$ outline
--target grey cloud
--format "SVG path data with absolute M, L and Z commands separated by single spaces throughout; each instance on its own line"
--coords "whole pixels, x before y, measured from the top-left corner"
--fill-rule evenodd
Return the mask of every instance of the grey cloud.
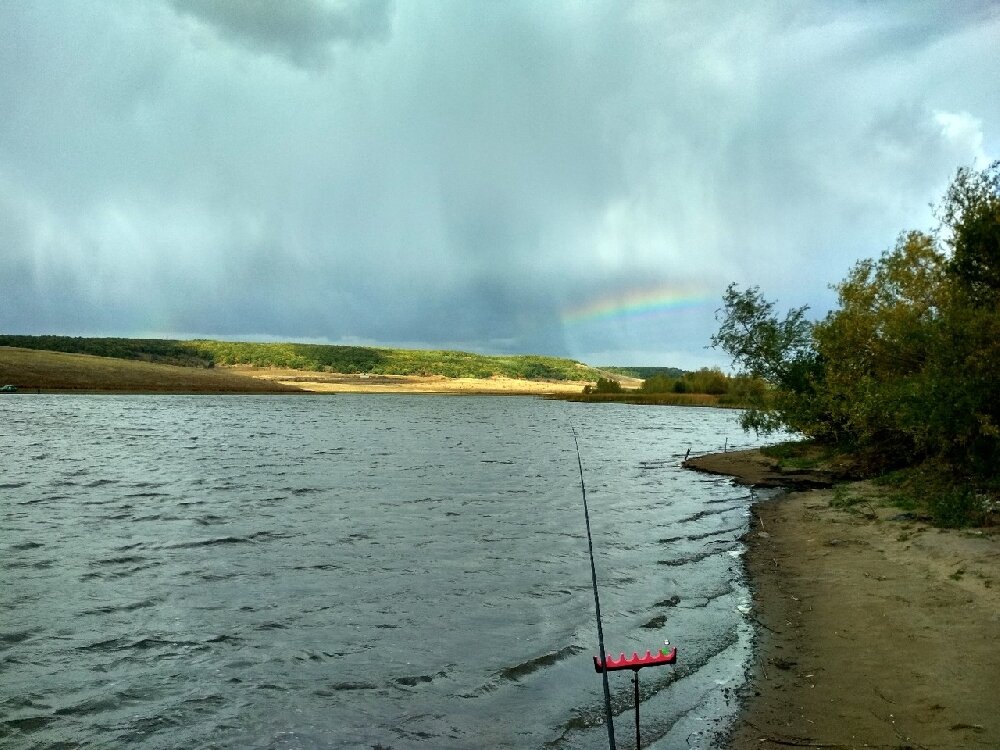
M 0 259 L 0 323 L 6 330 L 79 334 L 189 333 L 565 353 L 581 358 L 645 355 L 647 363 L 702 365 L 717 302 L 728 281 L 759 285 L 784 304 L 812 304 L 819 314 L 833 299 L 828 289 L 856 259 L 881 253 L 901 229 L 928 225 L 929 209 L 958 165 L 1000 151 L 1000 111 L 995 91 L 1000 61 L 991 53 L 1000 15 L 971 2 L 934 19 L 955 4 L 855 3 L 750 4 L 734 13 L 730 3 L 540 3 L 400 2 L 392 8 L 382 4 L 144 2 L 75 5 L 0 4 Z M 562 312 L 633 290 L 696 288 L 706 301 L 700 306 L 653 316 L 567 324 Z M 197 24 L 211 25 L 222 44 Z M 321 64 L 331 49 L 337 65 Z
M 338 43 L 358 44 L 382 39 L 390 32 L 392 1 L 388 0 L 293 0 L 288 2 L 268 0 L 170 0 L 177 10 L 207 23 L 222 36 L 250 49 L 275 55 L 303 67 L 321 67 L 328 62 L 331 45 Z

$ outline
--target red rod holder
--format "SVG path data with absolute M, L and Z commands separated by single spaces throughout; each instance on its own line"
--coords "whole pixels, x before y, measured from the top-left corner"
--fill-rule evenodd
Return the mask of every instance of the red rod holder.
M 654 656 L 649 649 L 642 657 L 635 651 L 629 659 L 623 651 L 618 659 L 614 658 L 608 653 L 605 660 L 607 671 L 630 669 L 637 671 L 645 666 L 655 666 L 676 663 L 677 651 L 675 646 L 668 653 L 661 650 Z M 603 671 L 600 656 L 594 656 L 595 671 L 599 673 Z

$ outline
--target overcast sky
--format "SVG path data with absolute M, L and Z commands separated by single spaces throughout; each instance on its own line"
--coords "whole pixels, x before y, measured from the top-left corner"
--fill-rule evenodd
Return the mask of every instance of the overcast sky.
M 0 332 L 311 341 L 566 355 L 593 364 L 725 365 L 724 355 L 705 348 L 726 284 L 757 285 L 782 306 L 809 304 L 819 317 L 835 302 L 830 288 L 858 258 L 878 256 L 902 230 L 931 228 L 931 209 L 959 165 L 983 166 L 1000 155 L 1000 6 L 988 0 L 630 2 L 262 0 L 91 0 L 79 2 L 0 2 Z

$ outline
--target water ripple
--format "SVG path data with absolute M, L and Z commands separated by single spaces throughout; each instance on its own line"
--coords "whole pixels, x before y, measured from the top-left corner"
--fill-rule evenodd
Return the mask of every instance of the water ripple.
M 11 429 L 0 434 L 3 455 L 34 455 L 30 468 L 12 465 L 0 486 L 9 502 L 0 508 L 0 545 L 5 557 L 0 579 L 0 662 L 6 697 L 0 698 L 0 746 L 65 747 L 69 736 L 81 747 L 234 748 L 386 746 L 599 747 L 606 739 L 593 664 L 593 610 L 575 452 L 568 425 L 577 427 L 590 503 L 607 647 L 615 653 L 657 647 L 667 633 L 680 648 L 680 665 L 644 682 L 644 701 L 668 694 L 691 712 L 717 690 L 716 679 L 740 679 L 747 655 L 736 605 L 747 595 L 735 555 L 746 527 L 746 491 L 678 468 L 688 446 L 715 446 L 731 427 L 731 411 L 602 407 L 525 399 L 450 399 L 395 397 L 34 397 L 4 404 Z M 686 714 L 661 710 L 650 734 L 663 735 Z M 631 711 L 631 686 L 616 679 L 615 711 Z

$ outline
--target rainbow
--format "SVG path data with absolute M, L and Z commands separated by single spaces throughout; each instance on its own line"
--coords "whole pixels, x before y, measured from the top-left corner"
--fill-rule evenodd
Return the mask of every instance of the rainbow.
M 702 290 L 692 288 L 660 287 L 658 288 L 631 290 L 617 294 L 607 295 L 584 304 L 563 310 L 560 316 L 564 325 L 569 325 L 629 318 L 653 318 L 681 310 L 696 308 L 709 303 L 712 298 Z

